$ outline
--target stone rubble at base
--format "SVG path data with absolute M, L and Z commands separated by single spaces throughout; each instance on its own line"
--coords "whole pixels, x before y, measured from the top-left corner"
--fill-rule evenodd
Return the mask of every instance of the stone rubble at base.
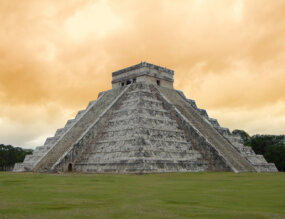
M 217 120 L 209 117 L 206 110 L 198 108 L 194 100 L 187 99 L 181 91 L 173 89 L 173 70 L 143 62 L 137 65 L 113 72 L 112 89 L 99 94 L 97 100 L 91 101 L 85 110 L 79 111 L 75 118 L 67 121 L 65 127 L 57 130 L 54 136 L 47 139 L 43 146 L 37 147 L 32 155 L 27 155 L 23 163 L 17 163 L 14 168 L 15 172 L 31 171 L 38 172 L 63 172 L 67 171 L 86 172 L 141 173 L 164 172 L 188 172 L 211 171 L 256 172 L 277 172 L 275 165 L 266 161 L 262 155 L 256 155 L 250 147 L 244 146 L 241 137 L 233 134 L 226 128 L 220 126 Z

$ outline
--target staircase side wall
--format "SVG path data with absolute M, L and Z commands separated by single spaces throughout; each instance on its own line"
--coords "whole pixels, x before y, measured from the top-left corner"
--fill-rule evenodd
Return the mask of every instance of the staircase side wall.
M 213 128 L 212 124 L 206 120 L 198 113 L 196 111 L 184 98 L 182 98 L 180 94 L 175 90 L 159 87 L 157 88 L 172 102 L 181 114 L 187 118 L 187 119 L 207 140 L 223 157 L 232 168 L 233 171 L 238 172 L 249 172 L 256 171 L 252 164 L 239 153 L 228 140 L 223 137 L 215 128 Z
M 75 164 L 78 159 L 80 159 L 82 152 L 87 151 L 96 141 L 101 132 L 103 131 L 108 121 L 109 120 L 113 110 L 117 107 L 118 103 L 122 97 L 130 87 L 131 86 L 126 86 L 128 87 L 124 87 L 124 90 L 117 97 L 101 114 L 94 123 L 92 123 L 70 148 L 65 152 L 57 162 L 53 165 L 52 170 L 53 171 L 59 172 L 63 172 L 68 171 L 68 165 L 72 164 L 72 167 L 75 167 Z
M 93 138 L 92 133 L 98 131 L 96 126 L 90 130 L 90 136 L 86 135 L 86 139 L 77 146 L 88 147 L 88 150 L 82 152 L 77 161 L 71 163 L 75 172 L 99 172 L 128 173 L 176 172 L 190 172 L 203 171 L 207 170 L 208 164 L 202 158 L 199 152 L 194 150 L 189 142 L 186 142 L 184 131 L 178 129 L 178 125 L 175 120 L 169 118 L 170 114 L 169 111 L 164 109 L 161 101 L 157 100 L 156 94 L 149 89 L 150 85 L 146 83 L 135 83 L 126 93 L 110 111 L 110 116 L 104 115 L 102 128 L 98 136 Z
M 100 115 L 117 96 L 122 92 L 123 88 L 117 88 L 104 92 L 93 106 L 75 123 L 65 135 L 61 137 L 61 138 L 56 144 L 38 163 L 32 170 L 36 172 L 40 172 L 51 171 L 52 167 L 57 161 L 73 144 L 83 133 Z
M 212 118 L 209 117 L 206 111 L 206 110 L 198 108 L 194 100 L 188 99 L 185 96 L 182 91 L 176 91 L 186 102 L 190 104 L 195 111 L 207 122 L 216 129 L 218 133 L 224 137 L 238 152 L 244 158 L 254 167 L 257 172 L 278 172 L 278 171 L 274 163 L 268 163 L 264 158 L 262 155 L 258 155 L 253 151 L 251 147 L 247 146 L 245 146 L 243 141 L 241 137 L 230 132 L 231 131 L 227 128 L 221 127 L 216 119 Z
M 161 92 L 153 87 L 155 89 L 154 90 L 158 91 L 158 98 L 161 99 L 166 109 L 170 110 L 172 115 L 173 119 L 175 119 L 181 128 L 185 131 L 185 135 L 188 142 L 191 142 L 191 144 L 195 150 L 199 151 L 202 156 L 209 164 L 209 170 L 212 171 L 234 171 L 230 164 L 226 162 L 226 161 L 223 157 L 207 140 L 198 130 L 194 128 L 176 108 Z

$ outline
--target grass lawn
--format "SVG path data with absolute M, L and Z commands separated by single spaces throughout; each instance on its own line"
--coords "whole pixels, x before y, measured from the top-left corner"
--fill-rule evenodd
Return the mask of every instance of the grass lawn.
M 138 175 L 74 174 L 34 174 L 30 173 L 20 174 L 0 172 L 0 218 L 186 218 L 190 217 L 201 218 L 285 218 L 285 173 L 245 173 L 241 174 L 227 173 L 177 173 Z

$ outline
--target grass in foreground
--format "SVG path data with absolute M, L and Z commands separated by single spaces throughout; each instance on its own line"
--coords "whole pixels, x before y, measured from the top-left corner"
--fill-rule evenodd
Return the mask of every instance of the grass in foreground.
M 0 173 L 0 218 L 186 218 L 190 217 L 203 218 L 285 218 L 285 173 L 265 173 L 261 174 L 255 173 L 236 174 L 232 173 L 181 173 L 134 175 L 107 175 L 97 174 L 93 175 L 67 174 L 62 175 L 50 174 L 30 174 Z

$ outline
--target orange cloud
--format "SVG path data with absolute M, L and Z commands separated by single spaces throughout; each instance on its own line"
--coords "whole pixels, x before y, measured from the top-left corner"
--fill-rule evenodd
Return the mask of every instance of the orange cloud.
M 111 88 L 111 72 L 141 61 L 145 61 L 175 69 L 175 87 L 185 92 L 189 98 L 196 99 L 198 105 L 209 110 L 209 114 L 219 119 L 220 123 L 231 128 L 240 128 L 253 133 L 284 133 L 285 124 L 284 119 L 285 91 L 283 84 L 285 77 L 284 71 L 285 49 L 285 1 L 279 0 L 270 2 L 263 0 L 254 1 L 236 0 L 222 1 L 218 0 L 180 1 L 163 0 L 159 1 L 133 1 L 129 0 L 117 1 L 92 0 L 72 1 L 40 1 L 32 0 L 28 3 L 19 0 L 9 1 L 0 0 L 0 123 L 0 143 L 8 143 L 30 147 L 43 143 L 44 138 L 63 125 L 67 119 L 86 106 L 89 101 L 97 98 L 98 92 Z

